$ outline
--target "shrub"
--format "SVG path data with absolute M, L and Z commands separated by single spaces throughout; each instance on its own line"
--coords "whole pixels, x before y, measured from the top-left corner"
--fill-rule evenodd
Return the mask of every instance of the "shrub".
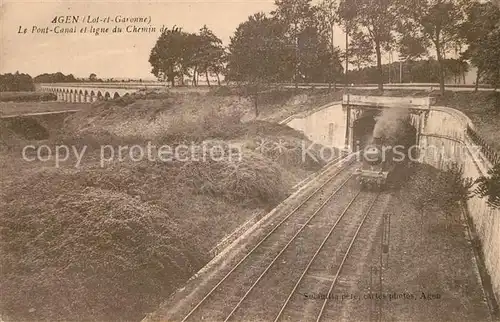
M 95 173 L 84 171 L 63 174 L 59 172 L 44 172 L 18 183 L 3 194 L 0 224 L 2 234 L 1 243 L 3 257 L 0 282 L 2 290 L 2 309 L 10 318 L 22 320 L 59 320 L 77 316 L 79 320 L 115 320 L 119 317 L 126 320 L 137 320 L 145 310 L 150 309 L 201 266 L 204 261 L 203 256 L 195 251 L 193 244 L 196 238 L 178 229 L 168 213 L 156 206 L 144 203 L 126 193 L 112 188 L 124 189 L 127 177 L 117 173 L 114 184 L 101 172 Z M 28 314 L 34 309 L 33 315 Z
M 483 198 L 487 198 L 487 201 L 490 207 L 497 209 L 500 209 L 500 163 L 494 166 L 493 168 L 488 171 L 488 176 L 483 176 L 477 179 L 476 182 L 478 185 L 475 192 L 479 197 Z
M 219 197 L 232 201 L 240 202 L 244 205 L 252 208 L 260 206 L 268 207 L 272 207 L 284 198 L 287 193 L 278 165 L 259 154 L 248 151 L 243 154 L 241 161 L 227 159 L 220 161 L 196 162 L 190 162 L 185 164 L 182 169 L 181 182 L 195 188 L 198 193 L 207 194 L 214 197 Z
M 411 177 L 409 182 L 412 182 L 411 190 L 413 191 L 411 195 L 412 201 L 416 208 L 423 212 L 428 210 L 439 209 L 443 211 L 446 217 L 450 215 L 456 207 L 458 202 L 464 202 L 472 196 L 471 188 L 473 184 L 472 179 L 463 177 L 463 169 L 453 162 L 448 166 L 446 170 L 442 171 L 437 170 L 429 166 L 419 166 L 417 171 Z

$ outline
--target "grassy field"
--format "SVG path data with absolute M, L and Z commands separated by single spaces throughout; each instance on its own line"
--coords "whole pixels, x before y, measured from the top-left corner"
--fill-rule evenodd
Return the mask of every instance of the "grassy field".
M 473 122 L 476 130 L 486 142 L 500 152 L 500 92 L 495 93 L 481 92 L 476 93 L 472 92 L 447 92 L 443 97 L 439 96 L 436 103 L 439 105 L 451 107 L 455 108 L 465 113 Z
M 259 108 L 260 115 L 255 119 L 253 102 L 245 98 L 220 91 L 206 93 L 146 93 L 85 105 L 82 111 L 66 119 L 61 129 L 50 132 L 49 138 L 41 141 L 28 140 L 0 123 L 0 165 L 3 170 L 0 192 L 0 221 L 2 266 L 0 270 L 0 287 L 2 291 L 0 310 L 3 319 L 38 321 L 71 320 L 78 316 L 80 320 L 139 320 L 192 275 L 210 259 L 209 250 L 251 216 L 270 209 L 290 194 L 293 186 L 324 165 L 311 159 L 302 160 L 302 142 L 306 137 L 292 129 L 272 122 L 341 98 L 342 93 L 323 90 L 304 90 L 297 93 L 290 91 L 268 91 L 261 96 Z M 485 93 L 458 93 L 440 98 L 439 104 L 461 109 L 477 122 L 480 133 L 493 144 L 498 141 L 499 134 L 493 130 L 500 124 L 491 98 Z M 46 152 L 41 154 L 45 161 L 26 162 L 19 153 L 25 144 L 46 145 L 54 151 L 59 144 L 71 147 L 69 158 L 61 161 Z M 154 146 L 168 146 L 174 148 L 184 145 L 191 147 L 170 160 L 149 160 L 136 151 L 132 153 L 132 146 L 146 147 L 148 143 Z M 73 109 L 78 103 L 24 103 L 16 106 L 9 103 L 8 111 L 30 110 L 56 106 Z M 126 147 L 123 159 L 118 158 L 118 147 Z M 409 91 L 387 92 L 383 95 L 401 95 Z M 84 152 L 79 160 L 73 151 Z M 365 94 L 377 94 L 376 91 L 361 91 Z M 426 92 L 416 92 L 410 94 L 422 96 Z M 486 110 L 490 117 L 481 117 Z M 109 146 L 103 155 L 103 146 Z
M 69 110 L 82 110 L 88 108 L 90 108 L 90 104 L 82 103 L 51 102 L 0 102 L 0 116 L 18 115 L 22 114 L 51 112 Z
M 57 96 L 52 93 L 30 92 L 0 92 L 0 102 L 21 102 L 44 101 L 53 101 L 57 100 Z
M 2 127 L 0 133 L 2 144 L 0 163 L 5 175 L 1 183 L 0 219 L 2 262 L 0 273 L 0 286 L 2 290 L 1 315 L 4 320 L 52 321 L 57 320 L 108 320 L 138 321 L 183 283 L 210 259 L 209 250 L 228 234 L 255 214 L 271 209 L 288 195 L 295 184 L 323 165 L 313 160 L 301 161 L 303 135 L 285 126 L 258 120 L 243 123 L 240 119 L 251 110 L 251 102 L 237 97 L 226 97 L 164 93 L 100 102 L 66 120 L 64 130 L 52 132 L 48 139 L 40 141 L 27 140 Z M 177 147 L 182 144 L 194 147 L 169 160 L 137 159 L 136 153 L 125 153 L 123 159 L 110 160 L 107 153 L 105 164 L 101 164 L 102 145 L 118 153 L 118 147 L 145 146 L 149 143 L 155 146 Z M 63 144 L 77 151 L 85 151 L 77 167 L 75 154 L 56 166 L 54 154 L 42 153 L 45 161 L 26 162 L 20 156 L 21 148 L 27 144 L 46 145 L 52 148 Z M 285 149 L 275 147 L 277 141 Z M 216 158 L 211 154 L 216 146 Z

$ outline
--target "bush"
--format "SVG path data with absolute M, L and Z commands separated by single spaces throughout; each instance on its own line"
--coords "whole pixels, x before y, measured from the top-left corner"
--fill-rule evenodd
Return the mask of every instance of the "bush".
M 463 177 L 463 169 L 456 164 L 451 163 L 445 171 L 440 171 L 428 166 L 412 164 L 418 169 L 411 177 L 409 182 L 412 182 L 411 191 L 412 201 L 416 208 L 422 211 L 437 209 L 442 210 L 446 216 L 454 212 L 458 202 L 464 202 L 472 196 L 471 188 L 473 184 L 472 179 Z
M 103 172 L 91 172 L 84 171 L 64 174 L 58 172 L 42 173 L 11 186 L 3 195 L 0 223 L 2 234 L 1 243 L 3 256 L 0 283 L 2 290 L 2 311 L 15 320 L 64 320 L 68 319 L 87 320 L 137 320 L 147 310 L 167 296 L 178 284 L 186 279 L 204 263 L 204 257 L 195 251 L 194 242 L 196 238 L 178 229 L 165 210 L 146 203 L 114 188 L 127 189 L 128 176 L 123 174 L 108 178 Z
M 263 136 L 252 139 L 247 143 L 247 147 L 250 147 L 261 154 L 286 168 L 293 167 L 313 171 L 317 171 L 328 162 L 322 158 L 332 160 L 339 155 L 339 151 L 335 149 L 332 150 L 333 155 L 320 155 L 320 146 L 315 144 L 310 147 L 310 142 L 306 140 L 295 137 L 279 136 Z
M 279 201 L 283 200 L 287 193 L 278 165 L 259 154 L 248 151 L 242 155 L 241 161 L 226 159 L 222 161 L 213 161 L 209 160 L 201 166 L 199 162 L 189 162 L 183 166 L 181 180 L 183 183 L 195 188 L 198 193 L 207 194 L 214 197 L 219 197 L 234 202 L 240 202 L 245 206 L 254 208 L 261 206 L 268 208 L 276 205 Z
M 496 164 L 493 168 L 488 171 L 488 176 L 485 177 L 483 176 L 477 179 L 476 182 L 478 185 L 475 191 L 479 197 L 483 198 L 487 198 L 488 205 L 495 209 L 500 209 L 500 164 Z

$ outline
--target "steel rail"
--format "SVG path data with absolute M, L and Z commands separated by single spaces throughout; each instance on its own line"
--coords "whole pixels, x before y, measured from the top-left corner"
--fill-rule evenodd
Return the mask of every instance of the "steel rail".
M 360 231 L 368 216 L 371 212 L 373 207 L 378 199 L 381 193 L 377 193 L 375 197 L 366 212 L 354 235 L 344 256 L 342 260 L 334 278 L 331 284 L 320 311 L 317 317 L 316 322 L 320 321 L 327 303 L 329 297 L 330 297 L 341 271 L 350 253 L 350 251 Z
M 339 223 L 351 206 L 353 202 L 357 199 L 361 192 L 361 189 L 350 202 L 336 221 L 329 231 L 316 251 L 310 260 L 308 264 L 294 286 L 286 300 L 283 304 L 274 321 L 277 322 L 280 318 L 285 309 L 292 297 L 299 285 L 300 284 L 312 265 L 314 261 L 323 248 L 326 243 Z
M 226 318 L 224 322 L 228 321 L 255 287 L 266 274 L 278 259 L 288 248 L 296 238 L 307 226 L 317 215 L 325 206 L 350 179 L 354 175 L 351 175 L 347 180 L 343 182 L 341 186 L 332 193 L 313 213 L 296 233 L 292 237 L 276 256 L 274 257 L 272 261 L 265 269 L 240 300 Z M 344 211 L 342 215 L 345 213 L 359 193 L 359 191 L 351 201 Z
M 182 320 L 181 322 L 185 322 L 217 289 L 245 260 L 281 226 L 286 221 L 294 214 L 307 202 L 313 197 L 322 189 L 328 184 L 332 181 L 342 172 L 347 168 L 343 166 L 340 170 L 335 173 L 332 177 L 322 184 L 316 189 L 303 201 L 291 211 L 261 240 L 218 282 L 197 304 Z M 324 204 L 330 200 L 355 174 L 351 174 L 329 197 Z M 339 157 L 338 160 L 346 159 L 353 156 L 350 155 L 346 157 Z

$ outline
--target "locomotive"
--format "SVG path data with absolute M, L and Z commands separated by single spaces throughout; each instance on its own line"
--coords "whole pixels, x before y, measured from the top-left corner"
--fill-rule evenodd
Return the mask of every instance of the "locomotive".
M 393 171 L 396 165 L 396 161 L 394 159 L 394 152 L 391 146 L 384 145 L 381 137 L 374 137 L 372 144 L 366 147 L 361 155 L 362 159 L 362 167 L 355 172 L 358 174 L 359 181 L 362 188 L 373 188 L 382 189 L 387 185 L 388 178 Z

